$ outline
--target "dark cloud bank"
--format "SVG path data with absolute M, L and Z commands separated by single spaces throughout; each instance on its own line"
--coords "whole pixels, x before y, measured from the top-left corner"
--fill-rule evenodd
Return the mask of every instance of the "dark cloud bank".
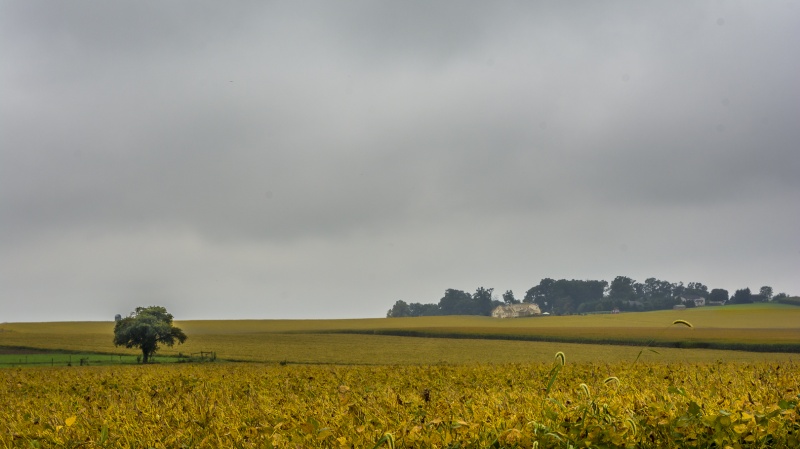
M 630 2 L 583 4 L 376 2 L 263 3 L 145 2 L 122 4 L 103 2 L 4 2 L 0 9 L 0 295 L 4 305 L 0 321 L 106 319 L 140 305 L 162 304 L 181 318 L 381 317 L 394 301 L 437 302 L 446 288 L 473 290 L 480 285 L 522 293 L 544 277 L 611 280 L 615 276 L 703 282 L 713 289 L 771 286 L 778 292 L 800 293 L 797 269 L 800 264 L 800 126 L 800 59 L 792 45 L 800 40 L 800 6 L 791 2 L 668 4 Z

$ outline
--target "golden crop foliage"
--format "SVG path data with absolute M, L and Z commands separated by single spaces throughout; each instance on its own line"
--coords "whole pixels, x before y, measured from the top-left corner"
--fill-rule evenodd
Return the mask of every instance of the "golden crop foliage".
M 800 371 L 795 363 L 721 363 L 698 364 L 564 363 L 559 356 L 557 378 L 552 377 L 554 363 L 450 366 L 352 366 L 223 364 L 7 369 L 0 371 L 0 447 L 40 447 L 267 448 L 478 447 L 766 447 L 797 447 L 800 428 L 799 397 Z

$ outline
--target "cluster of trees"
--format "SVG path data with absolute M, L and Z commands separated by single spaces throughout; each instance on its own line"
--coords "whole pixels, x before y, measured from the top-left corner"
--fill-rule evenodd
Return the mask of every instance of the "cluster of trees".
M 738 304 L 742 304 L 758 302 L 775 301 L 782 301 L 788 298 L 790 296 L 783 292 L 773 296 L 773 289 L 767 285 L 760 288 L 759 293 L 752 293 L 749 288 L 740 289 L 735 291 L 734 295 L 730 296 L 730 303 Z
M 630 311 L 640 311 L 668 309 L 678 304 L 684 304 L 688 307 L 693 307 L 695 302 L 687 299 L 701 297 L 710 302 L 723 303 L 746 303 L 772 300 L 773 296 L 772 287 L 763 286 L 756 295 L 747 288 L 737 290 L 732 297 L 726 289 L 711 289 L 699 282 L 677 283 L 651 278 L 638 282 L 626 276 L 618 276 L 610 283 L 603 280 L 574 280 L 544 278 L 536 285 L 527 290 L 523 299 L 517 299 L 511 290 L 507 290 L 500 301 L 493 293 L 493 289 L 480 287 L 473 294 L 455 289 L 448 289 L 438 303 L 407 303 L 399 299 L 388 312 L 386 317 L 406 317 L 444 315 L 480 315 L 489 316 L 496 306 L 523 302 L 537 304 L 543 312 L 561 315 L 613 310 Z M 775 299 L 787 297 L 786 293 L 780 293 Z
M 407 303 L 399 299 L 388 312 L 386 317 L 406 317 L 448 315 L 480 315 L 489 316 L 494 308 L 503 303 L 493 298 L 493 288 L 479 287 L 474 294 L 454 289 L 447 289 L 438 304 Z

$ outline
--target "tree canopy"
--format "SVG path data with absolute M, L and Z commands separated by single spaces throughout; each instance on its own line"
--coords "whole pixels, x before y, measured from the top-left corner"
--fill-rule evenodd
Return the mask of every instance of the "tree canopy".
M 737 304 L 744 304 L 753 302 L 751 292 L 749 288 L 745 288 L 743 289 L 739 289 L 735 291 L 734 295 L 730 298 L 730 302 Z
M 129 316 L 116 321 L 113 341 L 116 346 L 124 346 L 128 348 L 140 348 L 142 352 L 142 362 L 147 363 L 155 352 L 159 349 L 159 343 L 171 347 L 176 343 L 185 343 L 187 337 L 180 328 L 173 326 L 173 317 L 164 307 L 156 306 L 149 307 L 138 307 Z
M 504 303 L 508 305 L 517 304 L 518 304 L 522 301 L 516 299 L 512 290 L 508 290 L 502 295 Z
M 712 289 L 709 295 L 708 300 L 717 302 L 724 303 L 729 300 L 729 292 L 725 289 Z

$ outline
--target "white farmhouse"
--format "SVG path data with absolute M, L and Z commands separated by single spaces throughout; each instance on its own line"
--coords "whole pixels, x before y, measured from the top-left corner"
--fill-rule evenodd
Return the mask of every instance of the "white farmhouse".
M 533 303 L 523 303 L 521 304 L 516 304 L 497 306 L 492 312 L 492 317 L 497 318 L 512 318 L 541 315 L 541 311 L 538 305 Z
M 706 300 L 702 296 L 689 294 L 687 295 L 683 295 L 679 297 L 679 298 L 683 304 L 690 302 L 694 303 L 695 307 L 701 307 L 706 305 Z

